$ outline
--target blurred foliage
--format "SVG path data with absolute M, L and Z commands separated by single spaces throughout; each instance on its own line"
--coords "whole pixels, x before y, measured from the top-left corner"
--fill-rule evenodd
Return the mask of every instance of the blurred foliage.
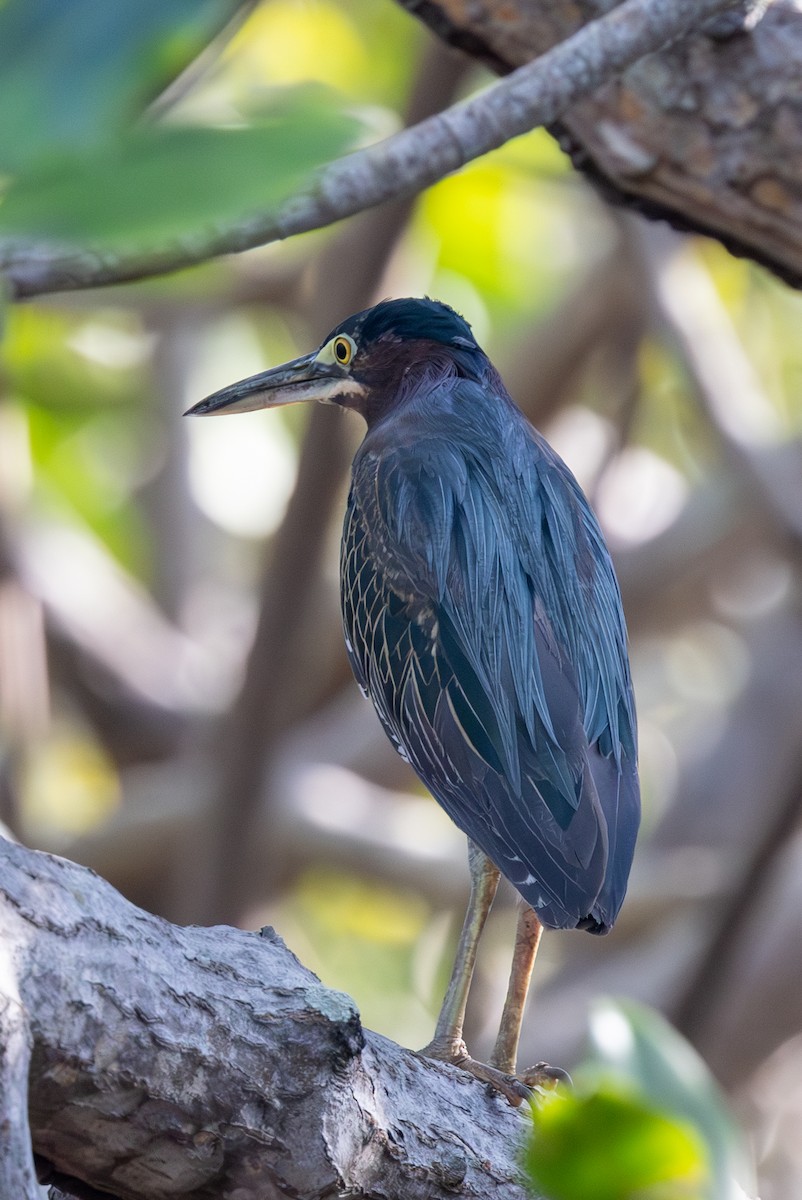
M 267 86 L 295 84 L 313 80 L 337 90 L 356 104 L 375 107 L 377 118 L 385 126 L 399 123 L 392 111 L 403 108 L 413 78 L 417 56 L 424 39 L 423 29 L 392 3 L 377 4 L 374 0 L 354 0 L 346 5 L 327 0 L 273 0 L 259 5 L 228 45 L 210 83 L 248 108 Z
M 127 130 L 144 108 L 205 49 L 210 40 L 241 6 L 240 0 L 119 0 L 109 5 L 100 0 L 72 0 L 66 5 L 59 0 L 7 0 L 0 8 L 0 155 L 0 175 L 19 171 L 35 162 L 73 150 L 83 151 Z
M 591 1056 L 576 1072 L 574 1089 L 559 1088 L 532 1101 L 533 1128 L 525 1151 L 525 1167 L 533 1187 L 553 1200 L 733 1200 L 743 1193 L 739 1184 L 749 1182 L 739 1136 L 712 1078 L 692 1048 L 656 1013 L 630 1002 L 597 1001 L 591 1019 Z
M 438 276 L 452 278 L 452 287 L 468 284 L 491 310 L 499 326 L 546 312 L 580 263 L 588 265 L 587 244 L 577 236 L 585 205 L 581 192 L 571 186 L 570 165 L 546 131 L 539 130 L 495 152 L 432 187 L 423 198 L 418 216 L 420 232 L 435 233 Z M 594 254 L 602 255 L 610 243 L 610 232 L 589 204 L 584 223 L 597 226 Z M 533 218 L 533 191 L 537 191 L 536 214 Z
M 119 778 L 113 764 L 79 719 L 72 713 L 72 720 L 59 719 L 46 743 L 24 763 L 24 783 L 26 795 L 27 819 L 40 837 L 47 837 L 56 846 L 91 829 L 112 815 L 120 803 L 121 793 Z
M 331 101 L 314 93 L 282 97 L 259 126 L 240 129 L 206 129 L 175 126 L 132 132 L 97 151 L 49 158 L 28 168 L 10 184 L 0 209 L 0 234 L 122 250 L 158 248 L 177 238 L 201 234 L 211 226 L 267 210 L 300 189 L 312 169 L 344 148 L 355 126 L 331 109 Z
M 149 532 L 143 526 L 142 513 L 130 504 L 131 495 L 147 475 L 151 432 L 142 403 L 143 371 L 150 350 L 136 315 L 108 312 L 88 322 L 84 316 L 40 306 L 18 306 L 10 310 L 2 356 L 7 391 L 26 423 L 27 448 L 35 467 L 31 500 L 38 511 L 84 522 L 127 568 L 141 574 L 147 569 Z M 100 361 L 93 350 L 99 339 L 105 348 Z
M 307 965 L 311 965 L 329 986 L 352 991 L 355 978 L 360 981 L 359 1004 L 362 1021 L 369 1027 L 394 1029 L 403 1044 L 423 1044 L 422 1031 L 429 1029 L 440 998 L 433 991 L 441 983 L 439 954 L 430 955 L 431 944 L 426 935 L 432 919 L 429 905 L 418 895 L 333 871 L 317 870 L 305 872 L 281 909 L 280 926 L 283 935 Z
M 6 186 L 0 207 L 0 235 L 109 249 L 150 251 L 213 226 L 275 206 L 301 187 L 315 167 L 341 153 L 355 133 L 355 122 L 339 113 L 331 95 L 320 88 L 281 93 L 260 106 L 259 119 L 248 127 L 205 128 L 143 120 L 132 128 L 133 119 L 157 86 L 160 91 L 194 57 L 235 6 L 218 2 L 191 6 L 183 1 L 105 5 L 101 0 L 84 0 L 67 8 L 49 0 L 12 0 L 0 10 L 0 110 L 7 116 L 0 139 L 0 181 L 6 174 Z M 228 126 L 243 123 L 230 114 Z
M 559 1091 L 544 1100 L 534 1119 L 536 1132 L 526 1161 L 534 1187 L 554 1200 L 699 1200 L 709 1193 L 709 1178 L 704 1143 L 688 1123 L 665 1115 L 642 1100 L 600 1083 L 590 1095 Z

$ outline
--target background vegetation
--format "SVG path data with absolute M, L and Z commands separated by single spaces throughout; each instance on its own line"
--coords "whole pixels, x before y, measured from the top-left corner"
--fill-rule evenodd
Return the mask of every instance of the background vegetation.
M 552 934 L 541 949 L 523 1056 L 571 1066 L 581 1049 L 588 998 L 603 992 L 633 997 L 662 1009 L 701 1051 L 753 1134 L 763 1200 L 792 1196 L 802 1183 L 796 1123 L 802 1109 L 798 815 L 802 785 L 802 623 L 799 610 L 802 299 L 762 270 L 701 239 L 688 240 L 612 211 L 578 176 L 544 131 L 514 141 L 409 203 L 397 202 L 336 227 L 158 280 L 31 301 L 6 310 L 0 376 L 0 818 L 24 840 L 94 866 L 137 903 L 174 920 L 271 923 L 322 980 L 355 996 L 366 1024 L 410 1046 L 429 1040 L 467 884 L 463 840 L 393 752 L 351 680 L 340 639 L 336 553 L 350 457 L 362 430 L 338 410 L 263 412 L 228 421 L 182 421 L 183 409 L 217 387 L 314 347 L 341 317 L 384 296 L 432 294 L 464 313 L 521 405 L 568 461 L 594 502 L 616 558 L 628 617 L 641 730 L 644 827 L 629 900 L 610 939 Z M 93 39 L 66 46 L 64 29 L 30 59 L 0 47 L 3 111 L 18 114 L 0 133 L 0 168 L 7 185 L 0 236 L 96 237 L 104 247 L 128 247 L 177 230 L 189 238 L 229 213 L 245 213 L 266 188 L 287 196 L 312 165 L 429 113 L 485 82 L 475 65 L 441 48 L 398 6 L 373 0 L 260 3 L 161 94 L 233 14 L 235 5 L 187 5 L 179 22 L 139 13 L 140 43 L 124 35 L 125 5 Z M 506 981 L 513 897 L 498 902 L 468 1017 L 473 1052 L 486 1052 Z M 42 91 L 72 54 L 74 86 Z M 292 138 L 275 141 L 277 120 L 294 122 Z M 130 134 L 130 118 L 150 102 L 149 118 Z M 315 92 L 278 92 L 314 81 Z

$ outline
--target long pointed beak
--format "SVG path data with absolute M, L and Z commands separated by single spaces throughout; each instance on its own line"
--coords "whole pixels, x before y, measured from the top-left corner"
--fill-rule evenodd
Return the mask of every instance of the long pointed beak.
M 347 374 L 336 363 L 322 362 L 314 351 L 288 363 L 244 379 L 218 391 L 193 405 L 184 415 L 213 415 L 246 412 L 304 401 L 327 401 L 341 389 Z

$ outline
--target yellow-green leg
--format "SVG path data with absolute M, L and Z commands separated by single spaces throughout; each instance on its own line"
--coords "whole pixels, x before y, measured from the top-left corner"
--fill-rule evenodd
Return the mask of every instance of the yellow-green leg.
M 468 995 L 475 965 L 478 944 L 497 889 L 500 873 L 479 847 L 469 841 L 469 863 L 471 879 L 470 898 L 446 995 L 438 1018 L 434 1039 L 420 1052 L 428 1057 L 447 1061 L 489 1083 L 505 1096 L 511 1104 L 518 1105 L 531 1094 L 530 1089 L 519 1081 L 495 1067 L 478 1062 L 469 1056 L 463 1038 L 463 1028 Z
M 427 1056 L 455 1062 L 468 1057 L 463 1038 L 463 1029 L 468 996 L 476 959 L 478 944 L 495 896 L 501 873 L 479 847 L 469 840 L 468 847 L 471 884 L 469 901 L 448 986 L 436 1025 L 434 1039 L 420 1052 Z

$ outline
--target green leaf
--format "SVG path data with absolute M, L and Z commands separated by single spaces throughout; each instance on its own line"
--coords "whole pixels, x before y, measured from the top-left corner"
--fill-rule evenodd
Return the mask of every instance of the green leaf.
M 553 1200 L 734 1200 L 753 1193 L 754 1183 L 746 1167 L 739 1137 L 710 1074 L 694 1050 L 656 1013 L 633 1003 L 605 1001 L 595 1004 L 591 1021 L 592 1058 L 575 1072 L 576 1090 L 559 1092 L 533 1105 L 533 1130 L 525 1154 L 525 1165 L 532 1184 Z
M 8 0 L 0 6 L 0 173 L 13 173 L 48 154 L 96 144 L 125 129 L 152 99 L 189 64 L 241 7 L 241 0 Z
M 709 1177 L 708 1159 L 704 1142 L 692 1125 L 654 1109 L 638 1097 L 607 1086 L 585 1095 L 560 1089 L 533 1106 L 534 1131 L 524 1162 L 532 1181 L 553 1200 L 698 1200 L 706 1194 Z
M 205 235 L 218 224 L 237 220 L 274 206 L 298 189 L 320 163 L 339 154 L 353 135 L 356 123 L 332 109 L 331 100 L 304 92 L 287 97 L 274 110 L 272 119 L 256 127 L 225 129 L 169 126 L 131 132 L 107 147 L 36 164 L 12 182 L 0 207 L 0 235 L 29 240 L 47 240 L 113 250 L 149 249 L 172 239 Z
M 738 1133 L 715 1083 L 697 1052 L 657 1013 L 633 1002 L 603 1000 L 595 1004 L 591 1015 L 590 1036 L 598 1067 L 604 1078 L 614 1077 L 627 1082 L 663 1111 L 676 1114 L 696 1127 L 708 1146 L 713 1174 L 712 1194 L 718 1200 L 728 1200 L 737 1194 L 734 1178 L 748 1191 L 753 1191 L 754 1183 L 741 1147 Z

